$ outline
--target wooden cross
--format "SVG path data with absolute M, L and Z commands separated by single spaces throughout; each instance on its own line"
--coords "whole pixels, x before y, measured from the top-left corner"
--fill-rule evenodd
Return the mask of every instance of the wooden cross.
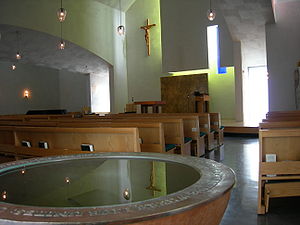
M 147 25 L 141 27 L 139 27 L 145 31 L 145 38 L 147 49 L 148 56 L 150 56 L 150 29 L 154 26 L 156 26 L 156 24 L 149 24 L 149 19 L 147 19 Z

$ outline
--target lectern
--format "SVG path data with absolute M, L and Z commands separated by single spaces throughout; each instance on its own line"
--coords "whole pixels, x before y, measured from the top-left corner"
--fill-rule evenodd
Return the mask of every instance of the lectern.
M 208 113 L 209 111 L 209 103 L 210 97 L 207 95 L 201 95 L 199 96 L 195 96 L 195 112 L 200 113 Z

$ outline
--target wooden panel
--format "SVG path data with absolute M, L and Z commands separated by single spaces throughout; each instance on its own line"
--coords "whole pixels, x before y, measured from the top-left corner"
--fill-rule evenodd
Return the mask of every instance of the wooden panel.
M 287 182 L 289 183 L 284 182 L 282 183 L 278 183 L 266 184 L 265 187 L 268 191 L 269 197 L 285 197 L 300 196 L 300 182 Z
M 162 98 L 161 96 L 162 101 L 167 102 L 162 108 L 163 112 L 168 113 L 178 113 L 195 112 L 195 100 L 194 91 L 198 91 L 204 94 L 208 94 L 208 74 L 200 74 L 198 75 L 188 75 L 182 76 L 162 77 L 161 80 L 161 92 Z
M 2 154 L 18 156 L 23 156 L 24 158 L 37 157 L 41 157 L 58 155 L 62 155 L 79 154 L 85 154 L 92 153 L 94 152 L 81 151 L 77 151 L 61 149 L 46 149 L 48 150 L 37 148 L 33 148 L 21 147 L 17 146 L 0 144 L 0 151 Z
M 25 127 L 21 128 L 16 128 L 16 145 L 19 147 L 22 140 L 30 141 L 33 147 L 38 147 L 38 141 L 45 141 L 49 143 L 49 148 L 67 149 L 76 150 L 80 150 L 80 146 L 84 143 L 89 144 L 93 144 L 95 151 L 123 152 L 127 152 L 140 151 L 140 147 L 138 144 L 138 132 L 137 128 L 42 128 Z
M 265 154 L 276 154 L 277 160 L 277 161 L 292 160 L 300 160 L 300 136 L 298 137 L 276 137 L 272 138 L 272 137 L 263 139 L 262 146 L 263 151 L 262 154 L 262 160 L 265 161 Z
M 300 161 L 286 161 L 282 162 L 262 162 L 261 165 L 261 175 L 272 174 L 279 174 L 283 175 L 290 174 L 300 174 Z
M 3 144 L 14 144 L 14 135 L 13 131 L 1 131 L 0 129 L 0 143 Z
M 299 179 L 300 171 L 300 129 L 293 128 L 277 129 L 260 129 L 259 134 L 260 149 L 259 162 L 259 174 L 258 197 L 258 208 L 257 210 L 258 214 L 264 214 L 268 212 L 269 200 L 270 197 L 283 197 L 298 196 L 300 190 L 299 183 L 287 183 L 269 184 L 264 181 L 267 180 Z M 266 162 L 265 155 L 268 154 L 276 154 L 276 162 Z M 269 174 L 274 176 L 264 176 Z

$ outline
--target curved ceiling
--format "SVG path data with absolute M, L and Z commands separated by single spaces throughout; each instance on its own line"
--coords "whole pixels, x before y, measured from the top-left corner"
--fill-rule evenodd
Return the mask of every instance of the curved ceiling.
M 73 72 L 86 73 L 98 73 L 109 65 L 108 63 L 101 58 L 85 49 L 78 46 L 70 42 L 66 41 L 66 47 L 63 51 L 57 48 L 60 38 L 44 33 L 23 28 L 0 24 L 0 31 L 1 35 L 0 46 L 0 61 L 16 62 L 15 55 L 18 50 L 17 36 L 16 31 L 19 31 L 19 43 L 20 51 L 22 55 L 22 59 L 17 62 L 20 63 L 25 63 L 61 70 L 65 70 Z

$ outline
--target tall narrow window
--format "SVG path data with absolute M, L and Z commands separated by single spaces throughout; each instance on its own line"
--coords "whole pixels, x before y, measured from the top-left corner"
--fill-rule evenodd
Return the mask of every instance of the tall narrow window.
M 220 55 L 219 36 L 219 27 L 218 25 L 214 25 L 212 26 L 208 26 L 207 29 L 207 33 L 208 51 L 209 69 L 216 69 L 216 73 L 219 74 L 224 74 L 228 71 L 226 71 L 226 67 L 221 67 L 220 64 Z

